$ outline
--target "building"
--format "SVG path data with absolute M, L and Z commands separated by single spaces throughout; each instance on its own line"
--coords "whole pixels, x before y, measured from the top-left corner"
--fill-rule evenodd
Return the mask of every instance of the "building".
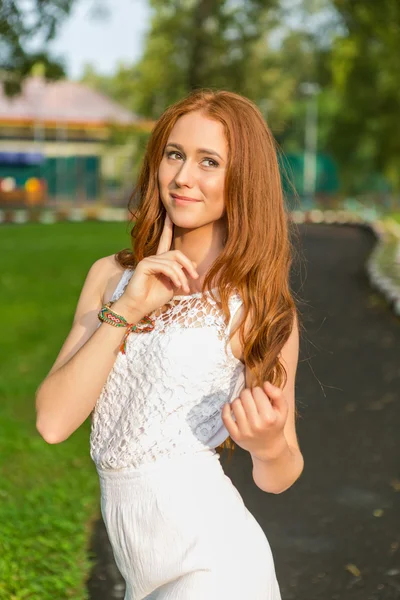
M 113 130 L 150 131 L 153 123 L 140 118 L 102 94 L 80 83 L 64 80 L 49 82 L 38 76 L 25 79 L 20 95 L 10 98 L 6 97 L 0 82 L 0 202 L 42 203 L 56 199 L 86 201 L 102 198 L 107 158 L 107 144 Z

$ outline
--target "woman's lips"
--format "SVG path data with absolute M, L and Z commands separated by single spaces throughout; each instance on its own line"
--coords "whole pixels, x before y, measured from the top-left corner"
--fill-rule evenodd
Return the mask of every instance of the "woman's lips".
M 192 198 L 181 196 L 179 196 L 175 194 L 171 194 L 171 197 L 175 200 L 176 204 L 186 205 L 192 203 L 200 202 L 201 201 L 194 198 Z

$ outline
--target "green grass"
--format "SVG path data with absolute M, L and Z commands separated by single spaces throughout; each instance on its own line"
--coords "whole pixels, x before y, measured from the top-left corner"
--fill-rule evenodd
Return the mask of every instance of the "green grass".
M 96 259 L 131 245 L 126 223 L 64 223 L 50 224 L 0 225 L 0 251 L 1 255 L 0 286 L 2 299 L 0 349 L 0 600 L 62 600 L 66 598 L 81 600 L 88 598 L 84 585 L 92 566 L 88 551 L 92 523 L 99 515 L 99 491 L 97 475 L 89 454 L 89 419 L 63 444 L 48 446 L 35 429 L 35 391 L 51 367 L 70 328 L 77 300 L 87 271 Z
M 396 212 L 398 213 L 394 213 L 389 216 L 392 218 L 399 223 L 400 223 L 400 212 Z

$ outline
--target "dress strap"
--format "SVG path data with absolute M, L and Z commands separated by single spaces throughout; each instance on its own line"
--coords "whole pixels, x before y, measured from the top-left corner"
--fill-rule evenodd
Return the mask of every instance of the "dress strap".
M 115 289 L 111 298 L 111 302 L 114 302 L 121 296 L 133 273 L 133 270 L 129 269 L 125 269 Z M 97 324 L 97 328 L 101 326 L 101 321 Z
M 114 302 L 121 296 L 125 289 L 132 275 L 134 270 L 130 269 L 125 269 L 116 287 L 112 296 L 111 301 Z
M 227 332 L 228 337 L 229 336 L 232 324 L 235 317 L 239 309 L 242 305 L 243 303 L 242 299 L 238 293 L 234 293 L 230 298 L 229 301 L 230 317 L 226 332 Z

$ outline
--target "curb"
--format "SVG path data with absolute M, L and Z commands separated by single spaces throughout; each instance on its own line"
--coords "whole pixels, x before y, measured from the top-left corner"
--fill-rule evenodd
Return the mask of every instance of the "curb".
M 400 317 L 400 224 L 388 218 L 384 221 L 371 218 L 371 213 L 353 212 L 346 210 L 326 210 L 315 209 L 307 211 L 295 210 L 291 212 L 292 219 L 296 224 L 309 223 L 320 223 L 342 225 L 364 226 L 374 233 L 376 244 L 366 263 L 366 270 L 371 286 L 379 291 L 387 301 L 396 316 Z M 34 222 L 45 224 L 50 224 L 63 221 L 80 222 L 89 220 L 107 222 L 121 222 L 129 220 L 129 210 L 124 208 L 91 205 L 79 207 L 60 206 L 51 209 L 38 207 L 23 209 L 0 209 L 0 224 L 22 224 Z M 385 261 L 387 252 L 390 257 L 389 262 Z M 390 274 L 395 270 L 396 277 Z
M 365 268 L 369 279 L 370 285 L 382 294 L 397 317 L 400 317 L 400 225 L 388 217 L 385 221 L 368 219 L 361 213 L 354 213 L 342 210 L 335 211 L 314 209 L 309 211 L 292 211 L 291 215 L 294 222 L 298 224 L 305 223 L 319 223 L 343 225 L 355 225 L 368 228 L 374 235 L 376 239 L 376 244 L 366 262 Z M 385 264 L 385 256 L 389 247 L 393 252 L 392 260 Z M 396 271 L 399 277 L 394 278 L 388 271 Z
M 90 206 L 74 207 L 63 206 L 52 208 L 36 208 L 12 209 L 0 209 L 0 224 L 16 224 L 35 223 L 50 224 L 63 221 L 80 222 L 89 220 L 98 221 L 126 221 L 130 218 L 128 209 L 123 208 L 100 206 Z

